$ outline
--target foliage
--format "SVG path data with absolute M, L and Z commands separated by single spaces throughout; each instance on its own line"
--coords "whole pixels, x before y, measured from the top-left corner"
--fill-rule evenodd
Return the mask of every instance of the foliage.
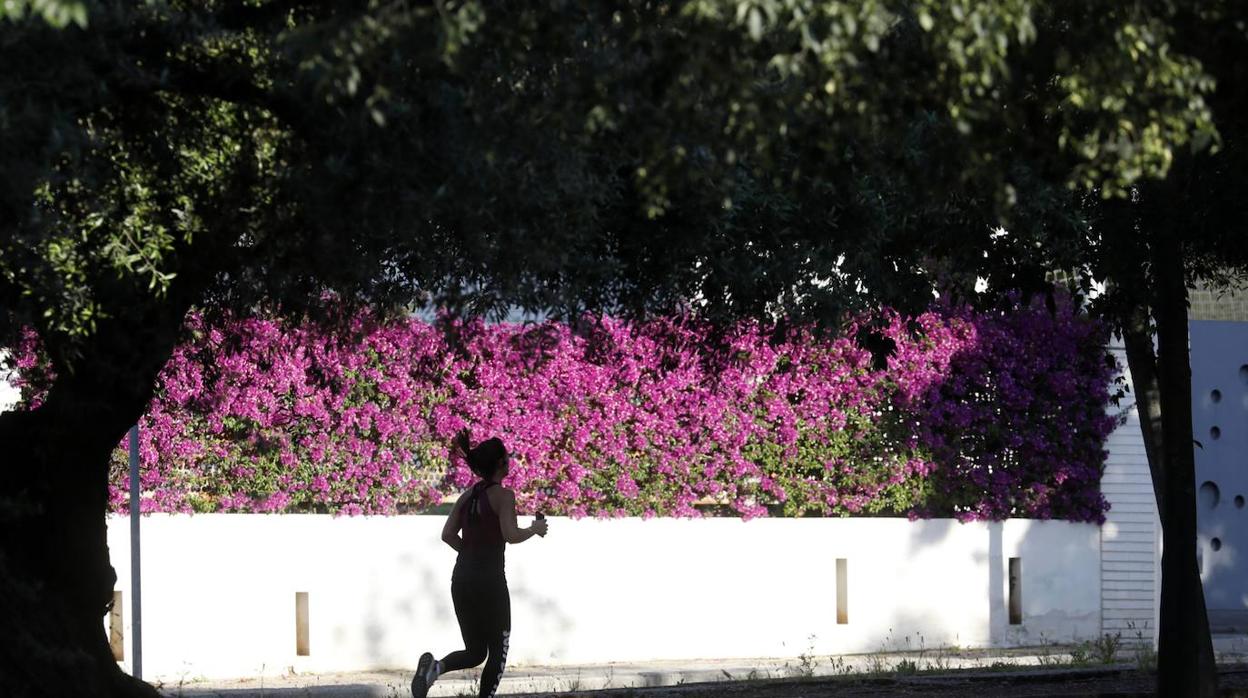
M 580 515 L 695 516 L 698 502 L 717 502 L 713 510 L 750 517 L 771 514 L 956 516 L 964 520 L 1027 517 L 1100 521 L 1106 506 L 1098 490 L 1104 441 L 1115 421 L 1106 413 L 1113 363 L 1105 361 L 1105 332 L 1064 303 L 1055 315 L 1039 303 L 990 313 L 952 307 L 911 318 L 885 312 L 884 335 L 898 346 L 884 367 L 849 337 L 818 335 L 811 326 L 776 327 L 741 321 L 725 330 L 684 316 L 633 323 L 589 320 L 577 331 L 562 323 L 487 325 L 479 321 L 451 324 L 451 333 L 417 320 L 385 324 L 363 314 L 352 323 L 359 339 L 344 341 L 310 326 L 253 318 L 228 322 L 223 328 L 195 320 L 196 340 L 179 348 L 162 374 L 158 396 L 141 422 L 144 511 L 335 511 L 379 514 L 427 506 L 474 479 L 463 462 L 448 463 L 447 444 L 466 425 L 479 437 L 502 435 L 515 458 L 509 483 L 519 490 L 521 509 Z M 49 377 L 29 341 L 16 358 L 26 399 L 34 406 Z M 127 506 L 125 443 L 114 456 L 112 500 L 115 511 Z
M 611 5 L 575 3 L 228 1 L 122 3 L 6 0 L 0 30 L 0 112 L 7 177 L 0 178 L 0 336 L 11 342 L 21 326 L 36 325 L 54 361 L 67 368 L 84 360 L 97 322 L 184 296 L 207 307 L 246 311 L 263 302 L 309 311 L 327 286 L 351 301 L 391 308 L 438 297 L 482 313 L 519 305 L 575 316 L 586 307 L 628 316 L 700 299 L 703 313 L 728 318 L 771 312 L 833 320 L 882 299 L 906 311 L 921 311 L 933 271 L 988 277 L 997 291 L 1024 285 L 1034 235 L 1069 226 L 1070 187 L 1113 195 L 1166 175 L 1176 151 L 1205 149 L 1218 139 L 1205 98 L 1214 87 L 1201 62 L 1175 47 L 1176 7 L 1162 1 L 1097 7 L 1080 2 L 709 0 Z M 51 19 L 73 15 L 62 31 L 22 12 L 27 6 Z M 1009 223 L 1014 239 L 988 237 L 999 222 Z
M 84 0 L 0 0 L 0 20 L 8 18 L 21 20 L 28 12 L 39 17 L 51 25 L 62 28 L 72 23 L 80 27 L 87 26 L 88 11 L 87 4 Z

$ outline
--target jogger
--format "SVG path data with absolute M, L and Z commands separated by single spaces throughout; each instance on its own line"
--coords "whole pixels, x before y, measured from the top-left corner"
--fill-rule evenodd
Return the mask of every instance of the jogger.
M 507 453 L 500 439 L 491 439 L 469 450 L 467 432 L 456 440 L 472 471 L 483 478 L 460 497 L 447 519 L 442 535 L 443 541 L 459 552 L 452 578 L 452 598 L 465 648 L 448 654 L 439 662 L 429 652 L 422 654 L 411 686 L 414 698 L 425 698 L 429 687 L 441 674 L 485 664 L 480 681 L 479 698 L 493 698 L 505 669 L 510 637 L 510 602 L 505 573 L 505 543 L 519 544 L 533 536 L 547 534 L 547 523 L 540 519 L 527 529 L 518 529 L 516 521 L 514 492 L 498 485 L 508 472 Z

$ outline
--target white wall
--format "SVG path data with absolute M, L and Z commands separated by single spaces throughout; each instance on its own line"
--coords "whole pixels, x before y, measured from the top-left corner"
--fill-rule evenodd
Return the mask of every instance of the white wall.
M 570 520 L 552 516 L 550 535 L 507 550 L 513 613 L 512 664 L 547 664 L 711 657 L 793 657 L 809 650 L 825 655 L 917 646 L 1010 644 L 1095 637 L 1100 630 L 1099 529 L 1093 525 L 1019 520 L 995 524 L 960 524 L 951 520 L 851 519 Z M 421 651 L 444 654 L 461 643 L 448 590 L 455 553 L 439 541 L 440 516 L 334 518 L 326 515 L 192 515 L 155 515 L 142 519 L 144 676 L 164 679 L 272 675 L 293 667 L 298 672 L 413 666 Z M 128 618 L 130 606 L 127 518 L 109 517 L 109 542 Z M 1006 625 L 1006 559 L 1022 557 L 1024 623 Z M 295 657 L 295 594 L 310 592 L 310 657 Z M 848 559 L 848 625 L 836 625 L 835 558 Z
M 1101 529 L 1093 525 L 1049 521 L 1009 520 L 989 525 L 1003 528 L 1002 568 L 1004 577 L 1000 585 L 994 585 L 992 591 L 1001 590 L 1003 600 L 1007 599 L 1008 580 L 1004 578 L 1008 557 L 1020 557 L 1022 572 L 1022 624 L 1008 626 L 1008 617 L 1003 614 L 995 627 L 1005 635 L 994 635 L 994 645 L 1014 646 L 1079 641 L 1096 637 L 1101 626 L 1100 553 Z M 1005 608 L 1003 604 L 994 603 L 992 608 Z
M 20 392 L 11 386 L 9 382 L 9 372 L 0 367 L 0 412 L 6 411 L 12 408 L 17 402 L 20 397 Z M 0 366 L 3 365 L 4 360 L 8 358 L 8 352 L 0 350 Z

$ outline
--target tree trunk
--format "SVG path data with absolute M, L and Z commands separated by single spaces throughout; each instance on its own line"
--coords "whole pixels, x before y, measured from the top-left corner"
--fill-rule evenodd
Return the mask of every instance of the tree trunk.
M 179 333 L 187 304 L 169 303 L 137 309 L 128 317 L 102 321 L 73 372 L 57 376 L 43 404 L 37 411 L 0 413 L 0 441 L 7 455 L 0 469 L 0 612 L 7 626 L 0 647 L 0 695 L 41 697 L 84 696 L 158 696 L 154 688 L 123 673 L 113 657 L 102 622 L 117 579 L 109 560 L 105 522 L 110 454 L 147 406 L 159 371 L 170 355 Z
M 113 657 L 101 623 L 117 577 L 109 562 L 105 525 L 108 455 L 117 440 L 105 446 L 105 432 L 84 421 L 74 424 L 63 422 L 42 409 L 33 413 L 7 413 L 0 417 L 0 439 L 9 458 L 0 490 L 0 517 L 4 517 L 0 541 L 0 612 L 7 625 L 0 655 L 0 692 L 7 696 L 156 696 L 155 690 L 123 674 Z M 9 477 L 18 470 L 37 470 L 33 477 Z
M 1161 233 L 1152 248 L 1152 267 L 1156 285 L 1153 312 L 1157 326 L 1164 478 L 1162 579 L 1158 668 L 1158 695 L 1212 698 L 1217 695 L 1217 674 L 1199 570 L 1196 563 L 1197 528 L 1191 398 L 1191 380 L 1186 283 L 1181 244 L 1173 232 Z
M 1128 365 L 1140 423 L 1142 438 L 1144 444 L 1160 520 L 1164 529 L 1165 523 L 1165 470 L 1163 458 L 1164 444 L 1162 430 L 1160 388 L 1156 355 L 1153 342 L 1153 332 L 1149 320 L 1149 311 L 1146 304 L 1136 303 L 1129 312 L 1129 316 L 1121 324 Z

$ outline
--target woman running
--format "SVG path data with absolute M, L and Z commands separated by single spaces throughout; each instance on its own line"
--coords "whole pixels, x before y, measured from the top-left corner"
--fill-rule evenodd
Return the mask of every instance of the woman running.
M 461 495 L 448 516 L 442 532 L 442 540 L 458 552 L 451 583 L 452 600 L 465 647 L 436 662 L 428 651 L 420 657 L 411 688 L 414 698 L 425 698 L 429 688 L 441 674 L 485 664 L 480 681 L 480 698 L 493 698 L 505 667 L 510 631 L 510 601 L 504 570 L 504 549 L 506 543 L 518 544 L 536 535 L 545 536 L 548 524 L 541 517 L 525 530 L 517 527 L 514 493 L 500 484 L 509 472 L 508 454 L 502 441 L 494 437 L 470 449 L 469 433 L 465 430 L 456 437 L 455 448 L 481 480 Z

